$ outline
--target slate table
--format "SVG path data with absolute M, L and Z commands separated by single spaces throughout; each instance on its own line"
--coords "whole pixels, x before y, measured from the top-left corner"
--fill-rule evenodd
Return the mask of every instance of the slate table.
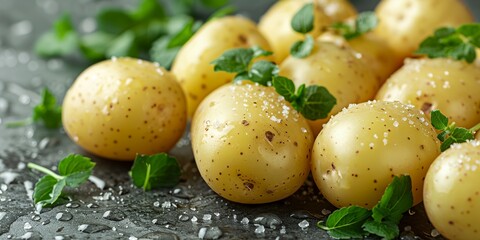
M 316 222 L 323 219 L 334 207 L 321 197 L 313 181 L 309 179 L 297 193 L 287 199 L 275 203 L 259 205 L 243 205 L 230 202 L 219 197 L 209 189 L 198 174 L 187 137 L 183 138 L 171 153 L 179 159 L 182 165 L 183 176 L 180 184 L 172 189 L 157 190 L 146 193 L 132 186 L 128 173 L 132 163 L 119 162 L 102 159 L 88 154 L 75 145 L 62 130 L 47 130 L 41 127 L 29 126 L 23 128 L 7 129 L 4 123 L 29 116 L 32 108 L 40 101 L 39 91 L 48 86 L 60 100 L 74 79 L 88 64 L 76 57 L 45 60 L 33 54 L 32 47 L 37 37 L 49 28 L 51 23 L 64 11 L 70 12 L 81 30 L 88 30 L 96 9 L 109 5 L 133 6 L 133 1 L 104 1 L 82 0 L 75 1 L 45 0 L 0 0 L 0 239 L 197 239 L 200 235 L 207 239 L 325 239 L 329 236 L 323 231 L 315 227 Z M 78 189 L 68 191 L 70 200 L 53 208 L 35 209 L 31 200 L 32 188 L 40 175 L 25 168 L 28 161 L 49 167 L 55 166 L 57 162 L 70 153 L 80 153 L 91 157 L 97 164 L 94 173 L 96 181 L 89 182 Z M 422 239 L 441 238 L 427 221 L 422 205 L 413 208 L 401 223 L 401 239 Z M 240 10 L 256 19 L 273 1 L 237 1 Z M 364 9 L 370 6 L 361 5 Z M 256 12 L 248 11 L 255 8 Z

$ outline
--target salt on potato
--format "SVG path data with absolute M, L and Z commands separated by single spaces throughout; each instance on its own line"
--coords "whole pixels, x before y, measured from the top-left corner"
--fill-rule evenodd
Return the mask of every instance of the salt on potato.
M 62 120 L 65 130 L 70 138 L 81 147 L 94 154 L 103 157 L 118 160 L 133 160 L 137 154 L 152 154 L 170 150 L 182 136 L 186 126 L 186 103 L 183 91 L 173 75 L 158 65 L 143 60 L 130 58 L 113 58 L 93 65 L 81 73 L 67 92 L 63 104 Z

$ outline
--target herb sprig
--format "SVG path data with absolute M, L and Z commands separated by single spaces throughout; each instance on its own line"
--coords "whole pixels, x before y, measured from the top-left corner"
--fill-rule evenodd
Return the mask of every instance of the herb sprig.
M 448 149 L 452 144 L 457 143 L 462 143 L 468 140 L 473 140 L 475 135 L 476 131 L 480 130 L 480 123 L 469 129 L 461 127 L 456 126 L 455 122 L 450 123 L 447 117 L 438 110 L 433 110 L 431 113 L 431 122 L 434 128 L 441 131 L 436 137 L 442 142 L 441 147 L 442 152 Z
M 62 111 L 61 106 L 57 105 L 55 96 L 47 89 L 42 90 L 42 98 L 40 103 L 34 107 L 32 117 L 20 121 L 10 122 L 6 123 L 6 126 L 10 128 L 16 127 L 20 127 L 32 124 L 33 123 L 41 122 L 47 128 L 51 129 L 55 129 L 61 127 L 62 123 L 61 117 Z
M 148 155 L 137 155 L 135 159 L 134 163 L 130 172 L 131 177 L 135 186 L 141 188 L 145 191 L 149 191 L 153 189 L 164 187 L 172 187 L 178 184 L 181 175 L 180 166 L 176 159 L 172 157 L 165 153 L 158 153 L 160 154 Z
M 35 185 L 33 196 L 34 202 L 36 204 L 40 204 L 43 206 L 50 206 L 57 202 L 61 196 L 62 192 L 65 187 L 77 187 L 84 183 L 88 178 L 90 176 L 95 165 L 89 158 L 80 155 L 72 154 L 59 161 L 58 168 L 58 174 L 46 168 L 33 163 L 28 163 L 28 167 L 39 171 L 48 175 L 41 178 Z
M 310 120 L 315 120 L 327 117 L 329 113 L 336 103 L 336 99 L 325 87 L 314 85 L 306 87 L 303 83 L 296 91 L 293 81 L 285 77 L 278 76 L 279 68 L 275 63 L 264 60 L 260 60 L 253 63 L 251 62 L 256 58 L 273 54 L 264 50 L 257 46 L 250 48 L 239 48 L 229 50 L 213 61 L 215 71 L 224 71 L 232 73 L 237 73 L 233 80 L 235 81 L 246 80 L 250 80 L 256 83 L 266 86 L 273 86 L 279 94 L 292 104 L 292 106 L 306 118 Z
M 341 208 L 330 214 L 325 222 L 321 221 L 317 222 L 317 227 L 322 229 L 328 231 L 329 235 L 337 239 L 360 238 L 372 234 L 387 239 L 393 239 L 399 235 L 399 230 L 398 225 L 404 213 L 413 206 L 413 195 L 411 189 L 411 180 L 410 176 L 404 175 L 399 177 L 395 176 L 386 189 L 380 201 L 370 210 L 357 206 L 352 206 Z
M 349 24 L 344 22 L 339 22 L 332 24 L 331 28 L 339 32 L 346 40 L 350 40 L 358 37 L 374 29 L 378 24 L 378 19 L 374 12 L 366 11 L 368 12 L 363 12 L 359 14 L 355 20 L 354 25 Z
M 451 58 L 455 60 L 464 60 L 469 63 L 472 63 L 476 58 L 476 48 L 480 48 L 480 23 L 470 23 L 459 26 L 458 28 L 448 27 L 438 28 L 433 35 L 425 39 L 415 53 L 426 55 L 430 58 Z
M 296 42 L 291 46 L 290 53 L 293 56 L 299 58 L 304 58 L 309 56 L 314 47 L 314 42 L 313 37 L 309 34 L 314 28 L 314 3 L 307 3 L 296 13 L 292 19 L 291 24 L 292 29 L 297 32 L 305 35 L 305 40 L 301 40 Z

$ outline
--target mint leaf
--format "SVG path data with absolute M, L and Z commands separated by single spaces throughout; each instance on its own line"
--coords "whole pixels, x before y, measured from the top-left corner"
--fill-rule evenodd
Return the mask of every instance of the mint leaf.
M 436 129 L 440 130 L 444 130 L 447 129 L 448 125 L 448 118 L 444 115 L 438 110 L 435 110 L 431 111 L 431 120 L 432 126 Z
M 288 101 L 291 102 L 297 97 L 295 94 L 295 86 L 292 80 L 289 79 L 284 77 L 275 77 L 273 81 L 273 85 L 276 91 Z
M 60 175 L 65 177 L 66 185 L 72 187 L 76 187 L 80 185 L 86 181 L 90 175 L 96 163 L 90 161 L 92 159 L 79 155 L 75 154 L 71 154 L 65 158 L 60 162 L 58 166 L 58 170 Z
M 230 15 L 236 12 L 236 8 L 232 6 L 226 6 L 219 9 L 210 15 L 208 19 L 206 20 L 208 21 L 219 18 Z
M 350 40 L 358 37 L 374 29 L 378 24 L 378 19 L 374 12 L 367 11 L 369 12 L 363 12 L 358 15 L 355 21 L 354 26 L 352 26 L 347 23 L 338 22 L 331 25 L 331 29 L 332 28 L 340 33 L 346 40 Z
M 384 222 L 368 221 L 363 224 L 363 229 L 367 232 L 378 236 L 388 240 L 395 239 L 399 234 L 399 229 L 396 223 L 390 222 L 388 221 Z
M 56 97 L 47 89 L 42 90 L 42 99 L 41 103 L 34 107 L 32 119 L 36 122 L 40 121 L 44 124 L 46 128 L 53 129 L 60 127 L 62 123 L 61 118 L 61 107 L 56 105 Z
M 111 34 L 118 35 L 122 34 L 125 31 L 135 25 L 135 21 L 128 12 L 122 9 L 103 9 L 97 14 L 96 18 L 98 29 L 99 31 Z
M 96 33 L 89 34 L 82 37 L 80 43 L 80 49 L 85 57 L 90 60 L 97 61 L 105 58 L 107 49 L 111 44 L 114 38 L 114 36 L 110 34 L 102 32 L 94 32 Z
M 48 175 L 43 177 L 36 183 L 33 195 L 34 202 L 42 204 L 44 206 L 52 205 L 59 199 L 65 186 L 77 187 L 88 179 L 95 164 L 88 158 L 78 155 L 72 154 L 63 159 L 59 164 L 58 167 L 60 175 L 56 174 L 51 170 L 33 163 L 28 163 L 28 167 L 39 171 Z
M 348 238 L 361 238 L 366 235 L 366 232 L 362 229 L 362 225 L 369 219 L 372 213 L 367 209 L 361 207 L 355 206 L 352 206 L 338 209 L 329 215 L 324 226 L 322 222 L 317 223 L 317 226 L 322 229 L 328 231 L 329 235 L 335 238 L 343 239 Z
M 150 56 L 152 60 L 153 61 L 158 63 L 162 66 L 168 69 L 170 68 L 174 60 L 180 49 L 180 47 L 175 47 L 169 48 L 168 46 L 171 40 L 170 36 L 167 36 L 160 38 L 154 42 L 152 47 L 150 51 Z
M 303 6 L 293 17 L 291 22 L 291 26 L 296 32 L 300 33 L 305 34 L 313 30 L 314 24 L 314 4 L 312 3 L 308 3 Z
M 252 66 L 249 73 L 249 79 L 254 82 L 256 82 L 262 85 L 267 86 L 271 83 L 273 77 L 277 75 L 279 71 L 279 69 L 277 65 L 271 62 L 265 60 L 261 60 L 256 62 L 255 61 Z
M 212 8 L 219 8 L 225 5 L 230 1 L 228 0 L 201 0 L 202 3 L 206 6 Z
M 248 71 L 249 64 L 253 60 L 254 52 L 251 48 L 239 48 L 235 49 L 228 50 L 219 57 L 211 63 L 215 65 L 214 67 L 214 71 L 223 71 L 233 73 L 238 73 Z
M 330 111 L 332 110 L 336 103 L 335 97 L 324 87 L 316 85 L 313 85 L 306 87 L 303 96 L 299 99 L 298 104 L 298 111 L 306 118 L 310 120 L 315 120 L 327 117 Z
M 137 21 L 145 21 L 153 18 L 162 19 L 166 17 L 164 8 L 161 6 L 157 0 L 142 0 L 135 11 L 130 14 L 132 18 L 136 20 Z
M 256 45 L 250 48 L 253 50 L 253 57 L 254 59 L 259 57 L 266 56 L 270 56 L 274 53 L 273 52 L 265 50 L 260 47 Z
M 113 41 L 108 49 L 106 53 L 107 57 L 116 57 L 129 56 L 134 57 L 138 56 L 139 53 L 138 48 L 135 41 L 136 36 L 135 35 L 132 31 L 127 31 L 122 34 Z
M 298 41 L 293 44 L 290 50 L 290 54 L 295 57 L 298 58 L 304 58 L 310 55 L 314 47 L 314 40 L 312 36 L 307 34 L 304 41 Z
M 143 155 L 137 155 L 131 170 L 131 175 L 133 182 L 137 187 L 141 187 L 144 191 L 148 191 L 152 189 L 163 187 L 172 187 L 179 183 L 180 175 L 180 167 L 176 159 L 164 153 L 152 155 L 151 156 Z
M 411 189 L 411 180 L 410 176 L 404 175 L 400 177 L 394 176 L 392 182 L 388 186 L 385 191 L 380 201 L 372 210 L 372 216 L 374 220 L 381 223 L 384 219 L 393 223 L 398 224 L 404 213 L 413 206 L 413 197 Z
M 442 143 L 440 147 L 440 150 L 443 152 L 448 149 L 451 145 L 455 143 L 455 140 L 454 139 L 449 137 L 450 138 L 446 138 Z
M 480 28 L 480 24 L 476 23 L 469 23 L 461 26 L 456 29 L 451 27 L 445 27 L 437 29 L 433 35 L 425 39 L 415 53 L 427 55 L 430 58 L 451 58 L 455 60 L 464 60 L 469 63 L 472 63 L 476 58 L 476 53 L 475 49 L 480 46 L 480 34 L 477 32 Z
M 37 41 L 35 45 L 34 50 L 37 54 L 43 57 L 52 57 L 64 55 L 72 53 L 77 49 L 78 45 L 78 37 L 74 29 L 70 19 L 69 15 L 65 14 L 54 22 L 53 30 L 47 32 L 40 37 Z

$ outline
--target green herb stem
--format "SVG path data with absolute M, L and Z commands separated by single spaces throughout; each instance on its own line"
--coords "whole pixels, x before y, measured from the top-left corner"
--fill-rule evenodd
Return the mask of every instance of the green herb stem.
M 27 119 L 17 121 L 9 122 L 8 122 L 4 125 L 8 128 L 12 128 L 23 127 L 29 125 L 30 125 L 34 122 L 33 119 L 34 118 L 25 118 Z
M 142 187 L 143 190 L 146 191 L 148 186 L 147 186 L 149 182 L 151 170 L 151 166 L 150 164 L 146 164 L 146 170 L 145 179 L 144 183 Z
M 476 133 L 479 129 L 480 131 L 480 123 L 477 124 L 473 127 L 469 129 L 472 133 Z
M 65 178 L 44 167 L 31 162 L 27 164 L 27 166 L 28 168 L 37 170 L 41 172 L 51 176 L 58 180 Z

